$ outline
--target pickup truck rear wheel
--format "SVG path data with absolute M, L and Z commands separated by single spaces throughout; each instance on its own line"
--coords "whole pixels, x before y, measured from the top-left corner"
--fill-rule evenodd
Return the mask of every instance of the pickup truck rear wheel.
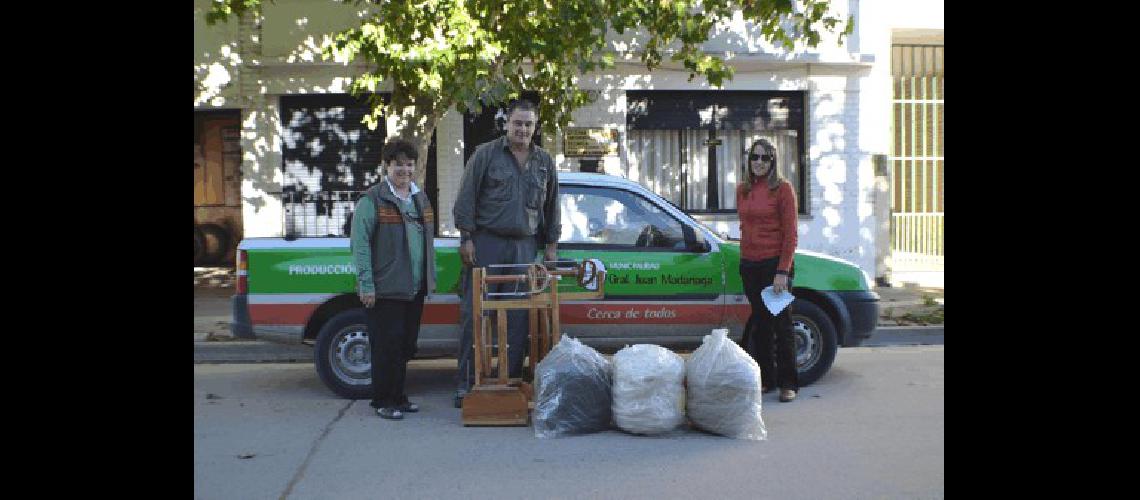
M 336 314 L 323 325 L 317 336 L 314 355 L 315 367 L 323 383 L 339 396 L 349 399 L 371 399 L 371 357 L 365 310 L 358 308 L 354 308 Z
M 806 386 L 816 381 L 829 370 L 835 358 L 838 346 L 836 330 L 832 321 L 820 307 L 806 300 L 796 299 L 792 305 L 793 334 L 796 340 L 796 352 L 799 386 Z

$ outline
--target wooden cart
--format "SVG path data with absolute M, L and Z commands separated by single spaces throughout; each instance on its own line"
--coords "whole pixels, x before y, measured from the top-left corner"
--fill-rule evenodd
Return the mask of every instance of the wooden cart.
M 559 306 L 561 300 L 584 300 L 604 298 L 605 270 L 597 266 L 595 261 L 587 259 L 582 261 L 555 261 L 542 264 L 511 264 L 472 268 L 471 277 L 475 382 L 462 403 L 462 421 L 464 426 L 527 426 L 534 395 L 532 383 L 535 368 L 552 348 L 560 333 Z M 527 365 L 530 373 L 521 378 L 508 378 L 507 311 L 519 309 L 529 310 L 529 352 Z M 561 277 L 573 277 L 580 286 L 586 287 L 590 291 L 559 293 L 557 285 Z M 487 292 L 488 285 L 500 283 L 526 284 L 526 290 L 517 292 Z M 509 268 L 517 270 L 517 274 L 487 274 L 487 268 Z M 494 375 L 495 363 L 492 323 L 498 335 L 497 376 Z M 483 314 L 487 311 L 495 311 L 490 317 Z

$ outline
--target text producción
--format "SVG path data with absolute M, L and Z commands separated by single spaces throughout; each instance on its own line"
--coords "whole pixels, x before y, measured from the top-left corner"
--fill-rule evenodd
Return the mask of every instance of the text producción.
M 324 264 L 308 265 L 292 264 L 288 266 L 288 275 L 316 275 L 339 274 L 356 274 L 356 267 L 352 264 Z

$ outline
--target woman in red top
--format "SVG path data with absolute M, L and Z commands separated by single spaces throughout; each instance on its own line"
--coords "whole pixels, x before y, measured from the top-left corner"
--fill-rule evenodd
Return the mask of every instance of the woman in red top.
M 772 389 L 773 383 L 780 388 L 780 402 L 794 401 L 798 388 L 795 339 L 792 328 L 790 304 L 774 317 L 761 300 L 761 291 L 770 285 L 776 294 L 789 292 L 794 274 L 793 259 L 797 241 L 797 211 L 795 194 L 790 184 L 780 176 L 774 146 L 764 138 L 753 143 L 749 151 L 745 181 L 738 186 L 736 196 L 741 232 L 741 258 L 739 270 L 745 293 L 751 305 L 751 311 L 741 343 L 757 362 L 761 370 L 761 379 L 764 393 Z M 776 344 L 775 360 L 773 360 L 773 336 Z

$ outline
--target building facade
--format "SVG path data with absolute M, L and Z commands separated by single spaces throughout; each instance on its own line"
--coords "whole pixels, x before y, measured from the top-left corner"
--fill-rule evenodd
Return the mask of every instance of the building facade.
M 881 163 L 892 156 L 892 45 L 899 34 L 941 44 L 942 2 L 865 1 L 833 2 L 834 14 L 855 16 L 855 31 L 841 46 L 828 36 L 814 49 L 787 53 L 766 43 L 743 21 L 731 23 L 705 45 L 705 50 L 722 56 L 737 72 L 720 90 L 667 64 L 650 73 L 640 64 L 622 64 L 603 74 L 581 75 L 578 85 L 596 95 L 595 103 L 575 112 L 568 127 L 538 139 L 563 171 L 594 171 L 631 178 L 674 202 L 725 235 L 737 236 L 734 189 L 743 172 L 746 149 L 756 138 L 766 137 L 776 145 L 784 175 L 795 185 L 800 204 L 799 247 L 851 260 L 876 277 L 889 272 L 891 173 Z M 208 123 L 207 115 L 235 120 L 240 157 L 240 175 L 227 181 L 240 195 L 240 209 L 233 211 L 234 238 L 268 236 L 344 236 L 355 197 L 379 178 L 376 167 L 387 126 L 371 131 L 358 122 L 365 108 L 348 93 L 349 78 L 364 71 L 362 64 L 324 61 L 319 57 L 325 34 L 358 24 L 359 14 L 351 6 L 317 0 L 277 0 L 259 14 L 213 26 L 204 24 L 209 0 L 195 0 L 195 75 L 196 159 L 210 155 L 198 123 Z M 475 117 L 450 110 L 438 124 L 429 153 L 426 189 L 439 210 L 439 234 L 457 234 L 450 213 L 466 159 L 475 146 L 497 134 L 496 109 Z M 196 200 L 196 219 L 218 216 L 206 214 Z

